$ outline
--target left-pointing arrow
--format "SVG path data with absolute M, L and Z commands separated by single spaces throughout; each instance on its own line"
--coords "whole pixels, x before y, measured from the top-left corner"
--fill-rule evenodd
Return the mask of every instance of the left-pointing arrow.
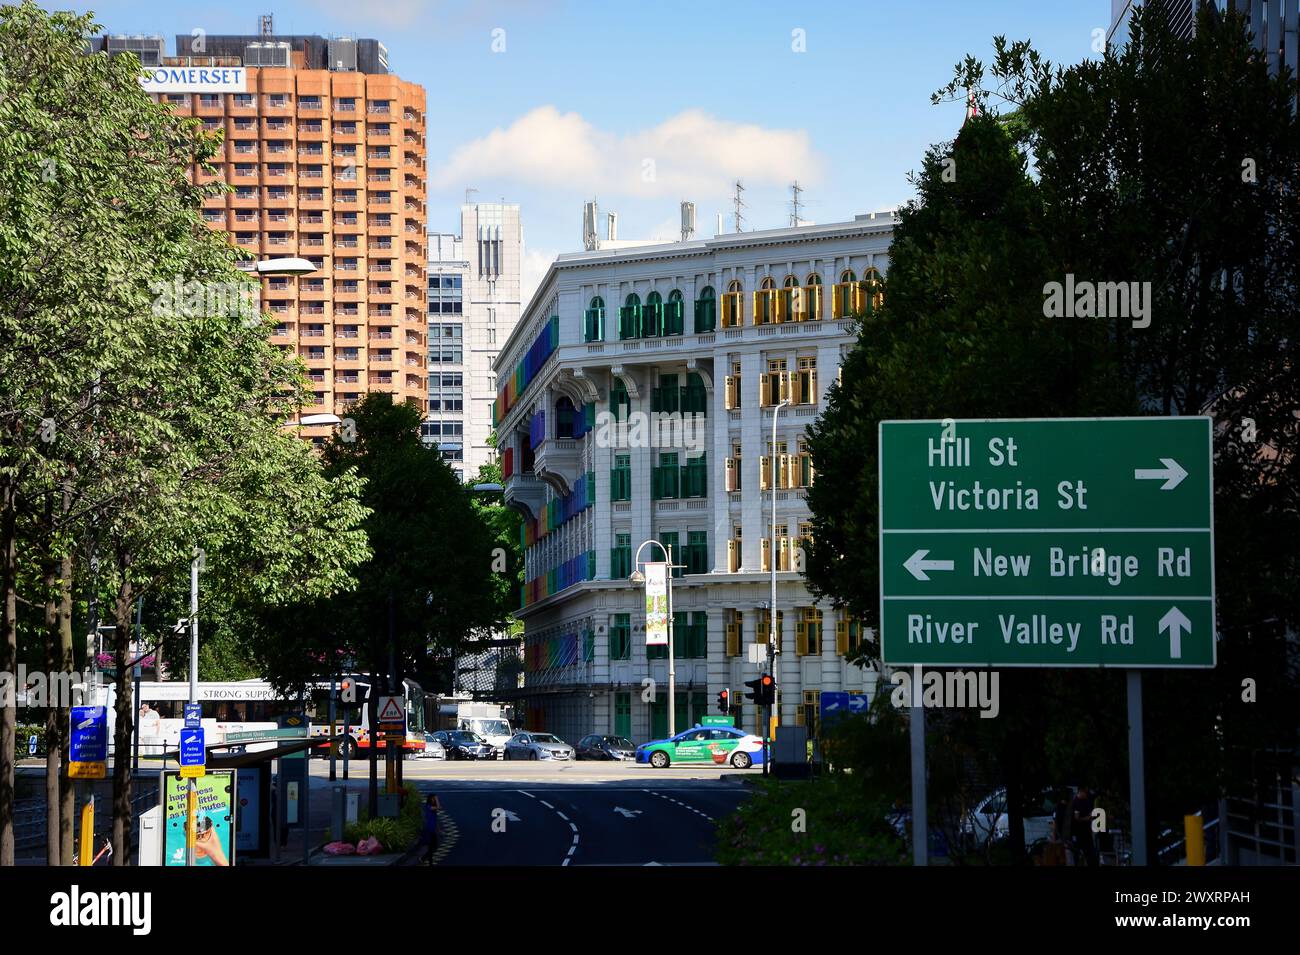
M 1160 632 L 1168 631 L 1170 642 L 1170 653 L 1171 659 L 1181 659 L 1181 636 L 1184 631 L 1190 633 L 1192 626 L 1190 620 L 1174 605 L 1160 620 L 1158 625 Z
M 929 560 L 925 559 L 929 553 L 928 549 L 919 549 L 904 562 L 904 566 L 916 580 L 927 581 L 931 578 L 926 571 L 952 571 L 954 567 L 954 560 Z

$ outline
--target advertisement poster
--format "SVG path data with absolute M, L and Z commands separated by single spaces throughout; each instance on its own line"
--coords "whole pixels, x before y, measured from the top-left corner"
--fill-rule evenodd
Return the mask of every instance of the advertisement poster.
M 236 848 L 242 852 L 256 852 L 259 848 L 261 835 L 260 828 L 260 774 L 262 770 L 258 768 L 246 768 L 238 772 L 236 784 L 238 807 L 236 814 Z
M 646 646 L 668 645 L 668 627 L 667 562 L 645 563 L 646 635 Z
M 234 864 L 235 794 L 235 773 L 231 771 L 209 772 L 195 780 L 197 788 L 196 866 L 229 866 Z M 186 835 L 185 830 L 188 780 L 171 771 L 163 774 L 164 866 L 186 866 Z

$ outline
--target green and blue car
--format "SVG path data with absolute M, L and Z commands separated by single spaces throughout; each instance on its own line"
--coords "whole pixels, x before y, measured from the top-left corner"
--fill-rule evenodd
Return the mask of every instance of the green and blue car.
M 668 739 L 652 741 L 640 745 L 636 751 L 636 763 L 647 763 L 656 768 L 665 768 L 675 763 L 690 764 L 711 764 L 745 769 L 763 763 L 763 743 L 761 738 L 730 726 L 695 726 Z

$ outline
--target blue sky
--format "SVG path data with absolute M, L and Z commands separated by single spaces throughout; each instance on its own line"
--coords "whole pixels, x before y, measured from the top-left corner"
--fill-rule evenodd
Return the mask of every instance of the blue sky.
M 697 202 L 699 234 L 712 235 L 721 211 L 731 231 L 729 183 L 738 177 L 745 183 L 746 229 L 788 225 L 791 179 L 804 185 L 804 218 L 824 223 L 898 205 L 912 195 L 906 179 L 929 144 L 949 139 L 963 118 L 960 104 L 930 105 L 930 94 L 950 78 L 953 65 L 969 52 L 988 62 L 994 34 L 1030 39 L 1052 62 L 1069 64 L 1092 55 L 1093 30 L 1108 26 L 1108 0 L 858 0 L 854 2 L 694 2 L 634 0 L 388 0 L 104 2 L 84 4 L 110 32 L 163 34 L 171 54 L 176 33 L 253 33 L 260 13 L 273 13 L 276 32 L 376 37 L 386 44 L 394 73 L 427 87 L 429 115 L 430 228 L 456 232 L 466 187 L 477 188 L 477 199 L 518 201 L 522 206 L 530 277 L 538 278 L 553 255 L 580 247 L 582 201 L 594 197 L 602 212 L 619 213 L 619 238 L 675 237 L 680 199 Z

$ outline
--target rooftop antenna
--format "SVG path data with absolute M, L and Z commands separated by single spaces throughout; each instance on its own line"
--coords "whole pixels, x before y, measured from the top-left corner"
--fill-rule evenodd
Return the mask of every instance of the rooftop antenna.
M 733 199 L 735 232 L 740 233 L 742 230 L 743 216 L 741 211 L 745 204 L 742 199 L 742 195 L 744 188 L 741 181 L 737 180 L 734 185 L 734 192 Z
M 273 35 L 273 14 L 264 14 L 259 17 L 259 31 L 261 36 L 265 38 Z
M 791 185 L 792 197 L 792 201 L 791 226 L 797 228 L 801 224 L 800 209 L 800 196 L 803 190 L 796 179 Z

